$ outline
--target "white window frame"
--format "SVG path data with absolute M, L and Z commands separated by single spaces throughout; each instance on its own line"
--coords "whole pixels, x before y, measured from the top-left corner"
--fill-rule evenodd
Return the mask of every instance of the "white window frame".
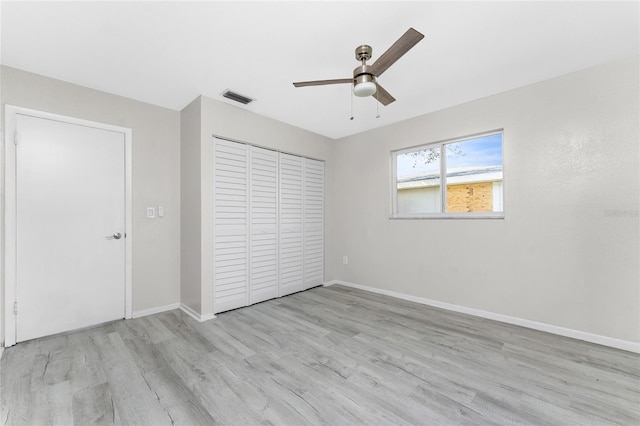
M 466 136 L 433 142 L 396 150 L 390 152 L 391 170 L 391 214 L 390 219 L 504 219 L 505 215 L 504 188 L 505 188 L 504 169 L 504 147 L 505 143 L 504 132 L 504 128 L 492 131 L 479 133 Z M 496 212 L 446 212 L 447 193 L 446 172 L 447 168 L 445 147 L 450 144 L 460 142 L 476 139 L 497 134 L 501 134 L 502 144 L 502 164 L 503 168 L 502 191 L 502 211 Z M 407 153 L 425 149 L 431 149 L 434 148 L 440 148 L 440 194 L 441 212 L 425 213 L 398 213 L 398 207 L 397 174 L 397 157 Z

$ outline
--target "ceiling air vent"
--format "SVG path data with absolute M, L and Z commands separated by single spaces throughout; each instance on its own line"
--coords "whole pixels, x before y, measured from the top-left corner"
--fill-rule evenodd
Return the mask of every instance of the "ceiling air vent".
M 223 97 L 227 98 L 232 100 L 246 105 L 247 104 L 254 101 L 254 99 L 244 96 L 227 89 L 222 94 Z

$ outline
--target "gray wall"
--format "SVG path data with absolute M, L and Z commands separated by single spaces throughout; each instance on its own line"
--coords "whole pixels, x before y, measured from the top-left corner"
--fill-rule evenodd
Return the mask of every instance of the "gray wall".
M 325 266 L 325 280 L 335 279 L 332 259 L 333 213 L 333 150 L 334 142 L 327 138 L 213 99 L 201 96 L 182 112 L 183 117 L 191 117 L 189 123 L 183 123 L 183 135 L 192 132 L 198 125 L 193 116 L 197 111 L 199 105 L 201 116 L 199 161 L 195 158 L 187 163 L 200 172 L 200 199 L 195 193 L 183 194 L 183 216 L 195 219 L 188 224 L 183 223 L 183 231 L 190 233 L 182 235 L 182 250 L 183 268 L 188 267 L 198 269 L 200 274 L 200 283 L 198 288 L 196 272 L 190 277 L 183 271 L 183 278 L 188 278 L 189 282 L 183 282 L 183 302 L 202 315 L 210 315 L 213 311 L 213 279 L 214 275 L 213 230 L 214 205 L 213 201 L 214 155 L 214 141 L 213 134 L 250 143 L 277 150 L 292 153 L 325 161 L 326 188 L 325 193 L 325 258 L 328 259 Z M 182 153 L 196 156 L 197 147 L 182 146 Z M 200 224 L 200 232 L 191 232 L 194 223 Z M 192 264 L 200 249 L 200 265 Z M 192 144 L 195 139 L 192 135 L 182 143 Z M 191 298 L 200 291 L 200 300 L 195 301 Z M 193 170 L 191 179 L 198 179 Z M 189 184 L 183 182 L 183 192 Z M 188 173 L 183 170 L 183 178 Z
M 180 112 L 167 109 L 94 90 L 11 68 L 1 67 L 2 117 L 4 121 L 4 105 L 9 104 L 133 129 L 132 181 L 133 193 L 133 278 L 132 283 L 134 312 L 179 302 L 180 293 L 180 248 L 178 243 L 180 235 Z M 165 206 L 165 219 L 146 219 L 146 206 Z
M 336 266 L 336 276 L 344 281 L 639 343 L 640 339 L 639 217 L 607 217 L 606 210 L 639 210 L 639 68 L 637 58 L 582 71 L 339 140 L 335 146 L 335 213 L 334 248 L 331 259 Z M 492 130 L 504 127 L 505 220 L 389 220 L 391 207 L 390 150 Z M 342 255 L 349 255 L 349 265 L 341 264 Z

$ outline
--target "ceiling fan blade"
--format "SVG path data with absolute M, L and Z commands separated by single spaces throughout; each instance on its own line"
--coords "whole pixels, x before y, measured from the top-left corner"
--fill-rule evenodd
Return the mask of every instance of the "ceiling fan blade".
M 395 98 L 386 91 L 383 87 L 376 83 L 377 88 L 376 92 L 372 96 L 385 106 L 395 101 Z
M 424 38 L 424 35 L 412 28 L 411 28 L 402 36 L 385 52 L 377 60 L 369 69 L 372 74 L 378 77 L 388 69 L 393 64 L 413 47 L 421 40 Z
M 338 84 L 349 83 L 353 83 L 353 78 L 349 78 L 347 79 L 343 79 L 321 80 L 315 81 L 299 82 L 295 82 L 292 84 L 296 87 L 314 86 L 323 85 Z

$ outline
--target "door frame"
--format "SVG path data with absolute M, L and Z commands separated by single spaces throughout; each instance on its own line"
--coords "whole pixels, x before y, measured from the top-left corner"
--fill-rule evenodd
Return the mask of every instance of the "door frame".
M 4 348 L 16 344 L 17 334 L 17 323 L 14 311 L 14 303 L 16 302 L 17 286 L 16 274 L 17 266 L 16 252 L 17 248 L 17 237 L 16 228 L 17 224 L 16 163 L 16 146 L 15 142 L 17 115 L 23 115 L 66 123 L 122 133 L 125 139 L 125 288 L 125 318 L 132 318 L 132 243 L 133 239 L 132 226 L 132 129 L 100 123 L 36 110 L 9 105 L 5 105 L 5 132 L 4 136 L 5 156 L 4 164 L 5 168 L 4 177 L 5 181 L 4 220 L 4 279 L 3 283 L 4 293 Z

